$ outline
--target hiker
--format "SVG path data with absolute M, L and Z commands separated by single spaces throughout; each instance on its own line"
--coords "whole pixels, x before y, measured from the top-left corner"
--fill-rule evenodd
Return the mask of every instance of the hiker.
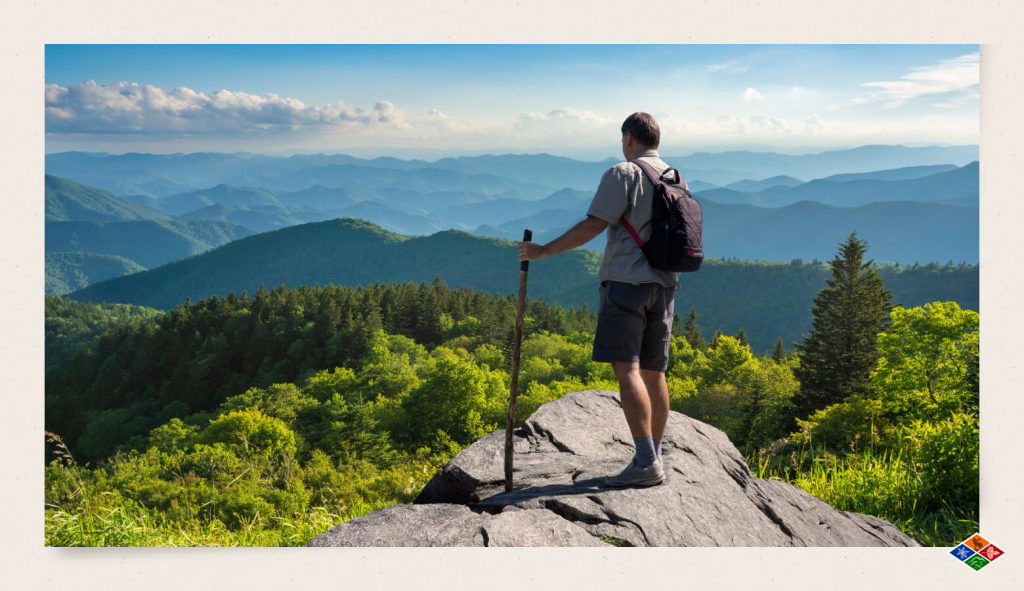
M 630 463 L 604 481 L 608 484 L 618 486 L 649 486 L 664 483 L 665 474 L 661 459 L 661 442 L 669 412 L 669 396 L 665 375 L 667 369 L 674 309 L 674 299 L 679 273 L 653 268 L 620 219 L 624 216 L 643 241 L 649 237 L 654 186 L 634 160 L 643 159 L 660 174 L 670 166 L 659 158 L 660 129 L 653 117 L 643 111 L 628 115 L 621 127 L 621 143 L 625 161 L 615 164 L 604 173 L 584 219 L 557 238 L 544 245 L 531 242 L 518 242 L 520 260 L 540 260 L 585 244 L 607 227 L 608 235 L 599 271 L 600 303 L 592 356 L 593 361 L 611 362 L 619 387 L 623 412 L 635 443 L 635 454 Z

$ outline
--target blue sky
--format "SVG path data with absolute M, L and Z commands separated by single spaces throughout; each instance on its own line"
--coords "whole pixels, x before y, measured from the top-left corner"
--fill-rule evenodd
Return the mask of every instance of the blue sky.
M 978 143 L 978 45 L 47 45 L 45 62 L 47 151 L 81 150 L 173 152 L 181 151 L 338 152 L 415 156 L 488 152 L 548 152 L 596 159 L 618 154 L 618 128 L 626 114 L 639 110 L 653 113 L 662 127 L 662 153 L 681 154 L 697 150 L 756 149 L 802 152 L 869 144 L 937 145 Z

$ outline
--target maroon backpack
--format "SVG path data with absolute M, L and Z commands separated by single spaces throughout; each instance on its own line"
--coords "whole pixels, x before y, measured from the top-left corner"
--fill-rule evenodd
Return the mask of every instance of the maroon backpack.
M 651 235 L 645 243 L 624 216 L 620 219 L 644 254 L 651 266 L 661 270 L 673 272 L 690 272 L 699 270 L 703 258 L 702 233 L 702 210 L 700 204 L 692 196 L 682 176 L 677 169 L 670 167 L 659 175 L 650 164 L 638 159 L 633 162 L 639 166 L 653 183 L 655 190 L 652 202 Z M 676 173 L 666 180 L 670 172 Z

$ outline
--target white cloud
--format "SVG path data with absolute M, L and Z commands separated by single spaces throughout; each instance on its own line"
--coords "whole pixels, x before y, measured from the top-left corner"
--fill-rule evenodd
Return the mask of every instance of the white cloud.
M 712 72 L 741 73 L 749 70 L 749 66 L 740 64 L 734 60 L 731 60 L 726 62 L 718 64 L 712 64 L 707 67 L 707 70 Z
M 365 127 L 383 129 L 407 129 L 411 127 L 406 115 L 388 100 L 379 100 L 370 108 L 351 106 L 340 101 L 322 106 L 310 106 L 297 99 L 271 93 L 260 95 L 222 89 L 208 95 L 186 87 L 180 87 L 169 90 L 146 84 L 122 82 L 102 86 L 91 80 L 66 87 L 47 83 L 45 90 L 46 128 L 48 132 L 113 134 L 151 133 L 156 134 L 222 134 L 324 128 L 328 129 Z
M 897 80 L 864 82 L 861 86 L 877 89 L 831 107 L 838 108 L 870 102 L 881 102 L 881 108 L 888 109 L 901 107 L 911 100 L 926 96 L 949 93 L 954 97 L 975 92 L 979 83 L 979 53 L 975 52 L 954 58 L 943 60 L 935 64 L 913 68 Z
M 515 130 L 522 132 L 542 132 L 546 135 L 581 133 L 587 133 L 607 128 L 613 124 L 613 120 L 588 110 L 584 110 L 569 108 L 558 108 L 545 113 L 531 112 L 520 113 L 514 124 Z
M 744 92 L 742 99 L 745 102 L 763 101 L 767 99 L 764 94 L 759 91 L 755 88 L 751 87 L 747 87 Z
M 727 137 L 743 137 L 776 138 L 786 136 L 794 136 L 817 135 L 824 131 L 826 127 L 825 123 L 820 117 L 813 115 L 795 119 L 764 114 L 755 114 L 748 117 L 728 116 L 723 115 L 713 119 L 689 125 L 689 131 L 696 137 L 722 138 Z

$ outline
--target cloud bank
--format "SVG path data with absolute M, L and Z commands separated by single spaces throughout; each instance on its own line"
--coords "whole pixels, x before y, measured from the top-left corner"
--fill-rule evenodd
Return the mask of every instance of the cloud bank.
M 550 146 L 617 147 L 621 122 L 627 112 L 613 113 L 569 105 L 542 111 L 496 110 L 485 117 L 467 118 L 436 108 L 416 112 L 380 98 L 369 106 L 352 105 L 340 100 L 319 106 L 273 93 L 261 95 L 224 89 L 206 93 L 186 87 L 167 89 L 135 82 L 117 82 L 104 85 L 91 81 L 67 86 L 45 84 L 45 120 L 48 150 L 67 149 L 121 151 L 126 148 L 162 151 L 184 151 L 226 149 L 277 150 L 339 149 L 360 147 L 501 149 L 544 149 Z M 746 87 L 742 97 L 750 107 L 774 106 L 741 115 L 703 107 L 698 113 L 682 107 L 650 110 L 661 126 L 663 143 L 680 145 L 770 143 L 781 146 L 814 143 L 838 144 L 868 141 L 945 141 L 954 135 L 967 144 L 976 133 L 976 123 L 968 119 L 916 117 L 901 121 L 866 121 L 862 118 L 821 118 L 809 103 L 802 114 L 777 99 L 781 96 L 806 97 L 809 89 L 795 85 L 773 94 L 770 101 L 758 88 Z M 959 101 L 969 101 L 972 95 L 970 70 L 976 71 L 976 63 L 968 56 L 917 69 L 903 77 L 905 84 L 867 83 L 878 89 L 872 96 L 855 97 L 852 102 L 901 101 L 928 95 L 945 102 L 935 111 L 955 114 Z
M 222 90 L 209 94 L 182 87 L 166 90 L 152 85 L 122 81 L 102 86 L 92 80 L 66 87 L 48 83 L 45 88 L 46 131 L 51 132 L 109 134 L 162 133 L 198 135 L 296 130 L 310 128 L 342 128 L 361 127 L 407 129 L 412 127 L 406 116 L 387 100 L 379 100 L 370 108 L 347 105 L 342 101 L 321 106 L 306 105 L 300 100 L 269 93 L 262 96 L 238 91 Z M 427 114 L 425 119 L 436 119 L 438 114 Z

